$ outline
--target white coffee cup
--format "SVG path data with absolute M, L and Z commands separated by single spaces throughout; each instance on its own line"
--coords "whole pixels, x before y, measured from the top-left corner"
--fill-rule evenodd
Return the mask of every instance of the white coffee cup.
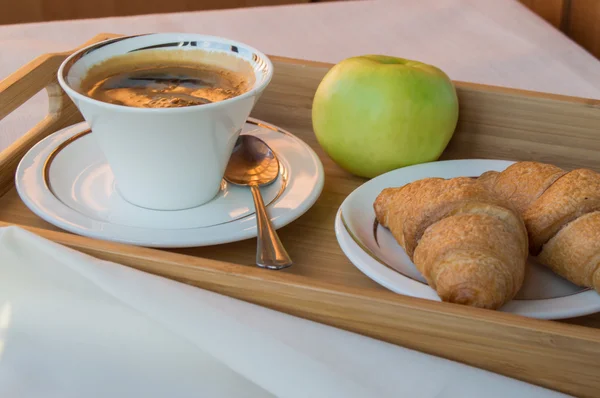
M 92 45 L 74 53 L 63 62 L 58 71 L 58 82 L 81 112 L 113 172 L 118 192 L 132 204 L 152 209 L 165 210 L 175 210 L 199 206 L 213 199 L 219 191 L 223 177 L 231 152 L 245 122 L 258 99 L 272 78 L 273 66 L 267 56 L 248 45 L 224 38 L 196 34 L 176 33 L 158 33 L 117 38 Z M 242 65 L 253 74 L 254 81 L 249 90 L 235 97 L 208 104 L 174 108 L 140 108 L 113 104 L 96 100 L 78 91 L 80 83 L 91 67 L 112 57 L 148 49 L 164 51 L 201 50 L 211 54 L 208 61 L 230 70 Z

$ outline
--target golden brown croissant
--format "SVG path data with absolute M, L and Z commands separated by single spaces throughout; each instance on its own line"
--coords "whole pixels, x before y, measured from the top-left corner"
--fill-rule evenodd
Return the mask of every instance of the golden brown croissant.
M 588 169 L 579 169 L 568 172 L 552 165 L 535 162 L 516 162 L 502 172 L 487 172 L 480 177 L 480 182 L 504 199 L 510 200 L 523 217 L 528 233 L 531 254 L 538 257 L 541 262 L 563 277 L 578 285 L 593 288 L 600 292 L 600 174 Z
M 512 207 L 476 180 L 463 177 L 448 180 L 437 178 L 429 178 L 413 182 L 402 187 L 384 189 L 373 204 L 379 223 L 388 228 L 429 284 L 438 294 L 442 300 L 484 308 L 496 309 L 513 298 L 522 286 L 528 252 L 527 234 L 522 220 Z

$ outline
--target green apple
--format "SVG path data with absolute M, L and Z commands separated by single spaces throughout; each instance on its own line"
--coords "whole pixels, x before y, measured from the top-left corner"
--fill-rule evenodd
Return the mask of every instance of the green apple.
M 356 175 L 371 178 L 391 170 L 409 165 L 437 160 L 448 144 L 456 127 L 458 116 L 458 101 L 454 85 L 447 75 L 437 67 L 411 60 L 381 55 L 366 55 L 346 59 L 334 66 L 321 81 L 313 100 L 312 115 L 313 128 L 319 143 L 331 158 L 344 169 Z

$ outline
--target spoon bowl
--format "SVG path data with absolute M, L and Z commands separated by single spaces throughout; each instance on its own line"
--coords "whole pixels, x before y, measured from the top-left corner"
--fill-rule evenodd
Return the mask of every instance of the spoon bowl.
M 267 185 L 275 181 L 279 175 L 279 161 L 269 146 L 263 140 L 251 135 L 240 135 L 235 145 L 225 173 L 225 179 L 234 184 L 247 186 L 252 184 L 256 184 L 260 186 Z

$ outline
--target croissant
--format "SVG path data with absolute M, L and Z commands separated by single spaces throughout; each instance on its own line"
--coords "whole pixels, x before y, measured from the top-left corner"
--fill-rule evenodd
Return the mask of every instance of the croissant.
M 525 226 L 515 209 L 476 180 L 465 177 L 448 179 L 428 178 L 416 181 L 399 188 L 386 188 L 379 194 L 374 203 L 374 208 L 378 222 L 390 230 L 395 239 L 404 249 L 419 271 L 444 302 L 445 301 L 495 310 L 513 298 L 522 286 L 528 254 L 528 241 Z
M 531 254 L 538 257 L 539 262 L 551 268 L 555 273 L 580 286 L 593 288 L 600 293 L 600 173 L 587 169 L 578 169 L 568 172 L 554 165 L 535 162 L 516 162 L 502 172 L 488 172 L 479 177 L 480 182 L 503 199 L 510 200 L 521 215 L 527 228 Z

